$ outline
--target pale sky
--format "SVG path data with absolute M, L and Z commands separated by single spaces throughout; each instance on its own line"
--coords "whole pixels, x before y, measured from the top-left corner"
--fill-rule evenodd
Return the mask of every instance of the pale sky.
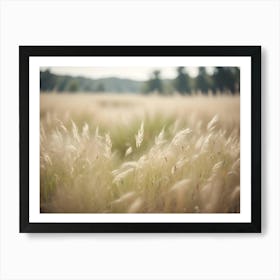
M 41 70 L 49 69 L 52 73 L 61 75 L 80 76 L 96 79 L 101 78 L 112 77 L 125 78 L 142 81 L 148 80 L 151 76 L 154 70 L 161 70 L 161 79 L 173 79 L 177 76 L 176 67 L 41 67 Z M 197 74 L 197 67 L 186 67 L 186 69 L 190 75 L 190 76 L 195 77 Z M 211 71 L 210 67 L 207 71 Z

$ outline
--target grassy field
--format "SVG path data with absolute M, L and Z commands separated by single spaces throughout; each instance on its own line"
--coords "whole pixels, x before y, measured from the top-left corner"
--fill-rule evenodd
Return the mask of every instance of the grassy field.
M 40 189 L 41 212 L 72 213 L 222 213 L 239 212 L 240 192 L 240 112 L 239 96 L 224 95 L 214 96 L 173 96 L 165 97 L 155 96 L 125 95 L 41 94 Z

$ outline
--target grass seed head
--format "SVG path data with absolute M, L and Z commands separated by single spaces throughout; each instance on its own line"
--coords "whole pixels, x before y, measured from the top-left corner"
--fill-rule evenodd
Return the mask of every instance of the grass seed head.
M 135 135 L 136 144 L 136 148 L 140 148 L 142 141 L 143 143 L 144 131 L 144 123 L 142 122 L 137 134 L 138 135 Z

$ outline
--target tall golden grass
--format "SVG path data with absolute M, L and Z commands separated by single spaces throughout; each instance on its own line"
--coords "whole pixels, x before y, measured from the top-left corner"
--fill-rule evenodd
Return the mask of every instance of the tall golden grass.
M 70 213 L 235 213 L 240 211 L 240 137 L 239 96 L 226 95 L 208 96 L 196 95 L 184 97 L 180 96 L 171 96 L 167 97 L 155 96 L 125 95 L 41 94 L 40 179 L 40 204 L 42 212 Z

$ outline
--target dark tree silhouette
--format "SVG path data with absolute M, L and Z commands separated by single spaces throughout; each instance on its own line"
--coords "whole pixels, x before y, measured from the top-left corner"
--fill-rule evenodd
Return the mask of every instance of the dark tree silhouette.
M 240 91 L 240 68 L 236 67 L 232 67 L 234 68 L 231 68 L 233 73 L 234 89 L 234 93 L 235 93 Z
M 213 75 L 213 79 L 215 86 L 216 90 L 218 90 L 222 92 L 225 91 L 229 91 L 232 93 L 238 92 L 239 90 L 240 76 L 240 72 L 239 68 L 235 67 L 215 67 L 215 70 Z
M 200 90 L 202 93 L 206 94 L 211 88 L 211 83 L 205 67 L 199 67 L 198 72 L 199 70 L 198 75 L 195 80 L 195 84 L 196 90 Z
M 148 81 L 148 92 L 156 92 L 154 91 L 161 93 L 163 92 L 163 88 L 162 83 L 160 76 L 160 72 L 159 70 L 155 70 L 153 73 L 153 77 Z
M 185 68 L 181 66 L 177 68 L 177 77 L 176 77 L 174 85 L 176 90 L 180 93 L 183 94 L 190 93 L 191 89 L 190 84 L 190 79 L 189 75 L 185 72 Z
M 51 91 L 55 89 L 57 81 L 56 76 L 57 75 L 52 74 L 49 69 L 46 70 L 40 73 L 40 87 L 41 91 Z

